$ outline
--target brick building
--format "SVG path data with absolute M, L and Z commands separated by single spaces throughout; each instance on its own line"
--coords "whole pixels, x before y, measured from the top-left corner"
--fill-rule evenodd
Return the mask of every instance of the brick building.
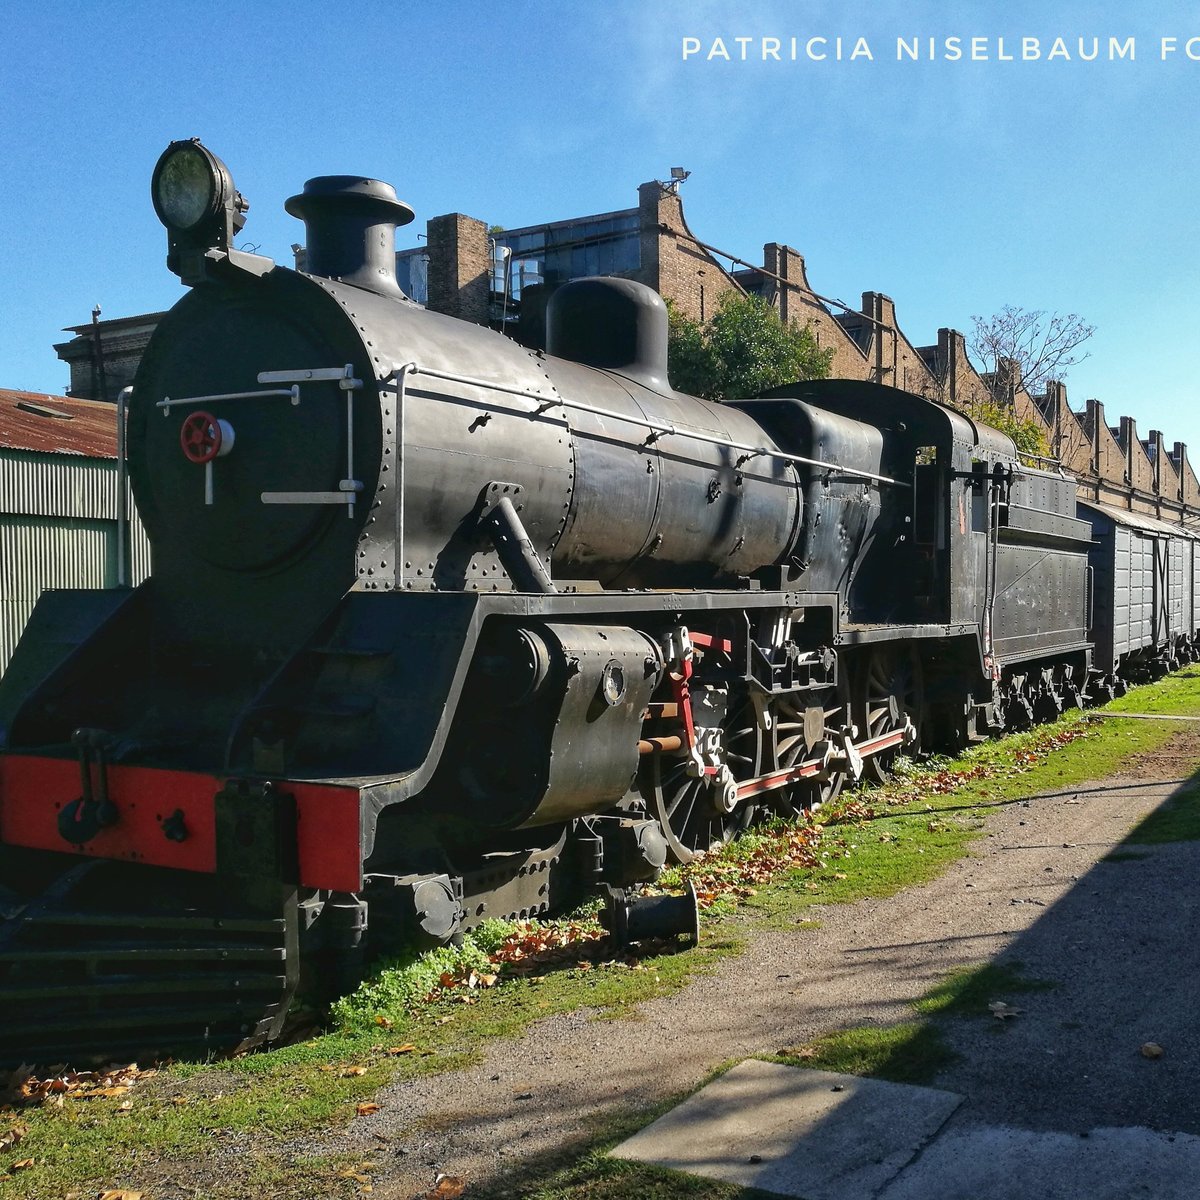
M 397 274 L 404 292 L 430 309 L 500 329 L 529 345 L 544 345 L 544 304 L 555 287 L 581 275 L 612 274 L 635 279 L 659 291 L 689 317 L 705 321 L 728 291 L 752 292 L 766 298 L 786 320 L 810 326 L 820 348 L 832 350 L 831 376 L 887 383 L 961 408 L 988 398 L 990 389 L 969 361 L 963 335 L 952 328 L 938 329 L 936 343 L 919 347 L 900 328 L 893 299 L 879 292 L 864 291 L 857 311 L 819 294 L 810 284 L 803 255 L 781 242 L 764 245 L 761 265 L 737 258 L 700 240 L 688 226 L 677 184 L 652 181 L 639 186 L 636 207 L 514 229 L 490 228 L 484 221 L 455 212 L 428 220 L 426 243 L 397 253 Z M 1071 410 L 1064 386 L 1052 383 L 1044 396 L 1031 397 L 1014 374 L 1005 389 L 1017 417 L 1038 423 L 1052 458 L 1079 477 L 1085 494 L 1114 505 L 1179 521 L 1185 508 L 1200 508 L 1200 485 L 1181 442 L 1168 447 L 1159 430 L 1142 440 L 1131 417 L 1108 426 L 1102 404 L 1090 399 L 1081 413 Z M 54 348 L 71 367 L 70 396 L 112 399 L 131 377 L 161 313 L 71 326 L 75 338 Z M 297 266 L 303 266 L 303 248 L 297 249 Z
M 70 385 L 66 394 L 71 397 L 115 402 L 122 388 L 131 384 L 138 365 L 157 322 L 166 314 L 159 312 L 100 321 L 98 307 L 90 324 L 68 327 L 64 331 L 76 334 L 70 341 L 54 345 L 55 353 L 70 367 Z

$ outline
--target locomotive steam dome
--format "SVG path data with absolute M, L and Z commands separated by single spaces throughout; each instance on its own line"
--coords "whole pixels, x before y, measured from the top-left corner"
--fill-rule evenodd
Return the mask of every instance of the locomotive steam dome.
M 670 390 L 667 377 L 668 319 L 666 305 L 658 293 L 631 280 L 604 277 L 580 279 L 553 292 L 547 311 L 548 352 L 552 355 L 631 376 L 657 391 Z
M 667 309 L 658 293 L 626 278 L 598 277 L 573 280 L 554 292 L 547 311 L 551 378 L 568 400 L 576 458 L 574 490 L 566 527 L 553 563 L 564 575 L 620 579 L 627 586 L 658 586 L 681 575 L 693 580 L 750 573 L 788 557 L 798 535 L 802 508 L 797 472 L 754 419 L 730 406 L 711 403 L 671 389 L 667 376 Z

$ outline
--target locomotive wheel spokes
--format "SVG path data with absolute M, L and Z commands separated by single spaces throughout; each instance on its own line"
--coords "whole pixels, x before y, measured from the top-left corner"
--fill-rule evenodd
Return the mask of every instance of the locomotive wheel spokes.
M 904 727 L 907 718 L 918 734 L 913 749 L 920 746 L 924 703 L 923 678 L 919 659 L 911 648 L 885 644 L 870 649 L 861 668 L 858 706 L 860 730 L 858 741 L 869 740 Z M 864 777 L 880 783 L 887 777 L 899 751 L 892 748 L 864 759 Z
M 789 769 L 814 757 L 814 745 L 805 737 L 806 713 L 809 708 L 821 706 L 824 713 L 820 741 L 828 741 L 836 746 L 849 718 L 848 687 L 843 683 L 820 697 L 780 696 L 773 705 L 774 758 L 776 769 Z M 831 802 L 840 794 L 846 778 L 843 768 L 834 765 L 827 779 L 806 779 L 770 793 L 775 811 L 785 817 L 802 815 Z
M 751 825 L 758 807 L 750 802 L 733 803 L 727 799 L 728 787 L 718 778 L 690 774 L 687 753 L 676 756 L 654 752 L 643 765 L 639 785 L 652 814 L 659 820 L 674 859 L 681 864 L 690 861 L 696 854 L 724 844 Z M 723 759 L 735 783 L 758 775 L 768 768 L 764 751 L 766 741 L 750 698 L 731 699 L 731 709 L 723 724 Z
M 673 858 L 677 863 L 687 863 L 697 854 L 724 844 L 748 827 L 754 812 L 753 805 L 740 805 L 726 812 L 721 782 L 689 774 L 687 758 L 668 758 L 660 754 L 650 755 L 649 778 L 643 785 L 643 794 L 663 830 Z

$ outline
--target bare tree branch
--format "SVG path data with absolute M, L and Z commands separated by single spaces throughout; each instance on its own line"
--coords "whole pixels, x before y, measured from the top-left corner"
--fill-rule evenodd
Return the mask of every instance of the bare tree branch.
M 1022 386 L 1031 395 L 1043 394 L 1049 381 L 1063 381 L 1068 370 L 1090 356 L 1082 347 L 1095 334 L 1095 327 L 1076 314 L 1050 313 L 1009 305 L 989 317 L 973 316 L 973 333 L 967 338 L 969 354 L 976 361 L 994 400 L 999 403 L 1010 403 L 1015 387 Z

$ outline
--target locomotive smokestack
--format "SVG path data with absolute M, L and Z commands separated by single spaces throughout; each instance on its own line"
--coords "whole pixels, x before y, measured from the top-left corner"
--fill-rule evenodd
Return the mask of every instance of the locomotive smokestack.
M 323 176 L 307 180 L 303 192 L 287 199 L 285 211 L 303 220 L 306 226 L 306 272 L 339 280 L 388 296 L 401 297 L 395 271 L 395 228 L 413 221 L 414 209 L 397 199 L 394 187 L 381 181 L 354 176 Z
M 670 391 L 667 368 L 668 320 L 665 303 L 655 290 L 630 280 L 608 277 L 593 277 L 574 280 L 554 291 L 547 309 L 547 348 L 550 354 L 592 366 L 618 371 L 659 392 Z

